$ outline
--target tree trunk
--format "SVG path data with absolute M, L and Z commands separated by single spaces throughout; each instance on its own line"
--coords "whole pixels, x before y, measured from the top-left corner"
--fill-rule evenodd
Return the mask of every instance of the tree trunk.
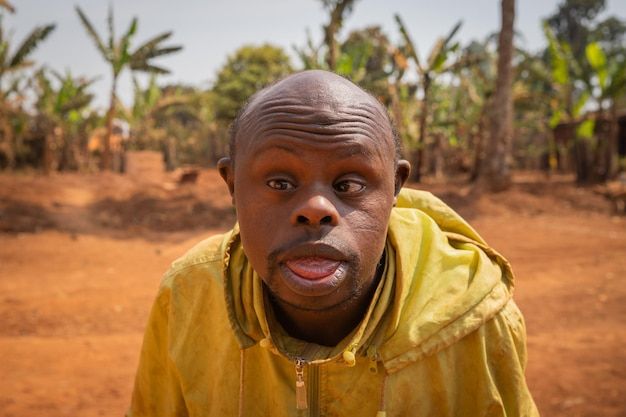
M 344 15 L 348 7 L 351 6 L 354 0 L 338 0 L 334 5 L 331 11 L 329 24 L 324 27 L 325 41 L 328 49 L 327 64 L 331 71 L 335 71 L 337 63 L 339 51 L 336 39 L 336 35 L 343 23 Z
M 15 143 L 13 131 L 12 127 L 8 121 L 10 116 L 6 115 L 4 108 L 2 111 L 3 112 L 0 116 L 0 151 L 4 152 L 7 162 L 7 168 L 12 171 L 15 167 Z
M 618 162 L 619 158 L 618 154 L 618 122 L 617 107 L 615 102 L 613 99 L 610 106 L 610 116 L 609 118 L 610 122 L 607 155 L 606 154 L 607 162 L 607 180 L 614 178 L 618 172 Z
M 110 103 L 108 111 L 106 117 L 106 131 L 104 139 L 103 147 L 102 162 L 102 169 L 106 171 L 111 169 L 111 140 L 113 132 L 113 121 L 115 116 L 116 104 L 116 100 L 117 76 L 118 75 L 114 74 L 112 84 L 110 96 Z
M 431 81 L 428 73 L 423 75 L 423 98 L 421 104 L 421 108 L 419 120 L 419 133 L 417 145 L 417 148 L 414 153 L 414 159 L 412 162 L 415 168 L 412 171 L 414 181 L 419 183 L 421 180 L 421 175 L 423 167 L 425 142 L 426 142 L 426 135 L 428 119 L 428 115 L 429 97 Z
M 502 25 L 498 42 L 498 49 L 497 76 L 492 111 L 491 125 L 488 145 L 486 152 L 485 168 L 480 180 L 492 191 L 501 191 L 510 187 L 512 180 L 511 168 L 512 162 L 513 106 L 511 90 L 513 77 L 512 64 L 515 6 L 515 0 L 501 0 L 501 15 Z
M 475 182 L 479 178 L 481 169 L 481 165 L 483 160 L 483 149 L 485 130 L 485 110 L 489 107 L 489 102 L 485 103 L 480 115 L 478 123 L 477 131 L 475 135 L 474 146 L 475 147 L 473 157 L 472 167 L 469 182 Z

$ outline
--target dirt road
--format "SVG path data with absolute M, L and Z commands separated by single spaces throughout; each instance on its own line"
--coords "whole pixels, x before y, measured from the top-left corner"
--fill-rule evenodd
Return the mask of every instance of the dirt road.
M 0 408 L 0 416 L 121 416 L 128 404 L 143 327 L 161 275 L 169 263 L 199 239 L 225 228 L 234 221 L 228 198 L 214 170 L 201 173 L 199 184 L 178 187 L 166 178 L 151 182 L 137 181 L 114 175 L 59 175 L 51 177 L 0 175 Z M 510 259 L 517 274 L 516 298 L 525 315 L 528 329 L 528 381 L 543 416 L 626 416 L 626 408 L 626 246 L 626 219 L 612 216 L 607 204 L 589 190 L 575 188 L 566 178 L 546 184 L 520 179 L 512 191 L 469 201 L 457 186 L 428 186 L 466 216 L 487 241 Z

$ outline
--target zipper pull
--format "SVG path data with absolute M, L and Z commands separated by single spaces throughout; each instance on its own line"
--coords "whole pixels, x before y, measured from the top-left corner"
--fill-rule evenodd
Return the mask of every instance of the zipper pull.
M 295 365 L 296 377 L 296 385 L 295 389 L 296 399 L 296 408 L 299 410 L 304 410 L 308 408 L 307 399 L 307 394 L 304 379 L 304 362 L 300 359 L 296 359 Z
M 378 373 L 378 367 L 379 355 L 375 347 L 371 347 L 367 349 L 367 355 L 369 358 L 369 369 L 371 373 L 376 374 Z

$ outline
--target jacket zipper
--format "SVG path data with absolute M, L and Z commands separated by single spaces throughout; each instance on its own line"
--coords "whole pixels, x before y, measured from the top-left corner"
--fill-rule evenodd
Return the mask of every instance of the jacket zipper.
M 307 393 L 304 378 L 304 368 L 305 362 L 300 359 L 295 359 L 295 366 L 296 378 L 295 383 L 296 405 L 296 410 L 304 410 L 308 408 L 307 399 Z
M 308 390 L 309 396 L 309 417 L 319 417 L 320 415 L 320 374 L 320 365 L 314 364 L 308 364 L 308 380 L 309 386 Z
M 320 375 L 319 365 L 313 364 L 307 364 L 303 359 L 295 359 L 296 384 L 295 388 L 296 400 L 296 410 L 304 410 L 308 409 L 308 413 L 309 417 L 320 417 L 320 406 L 319 402 L 320 388 L 319 373 Z M 305 384 L 304 371 L 304 365 L 308 365 L 307 380 L 307 384 Z

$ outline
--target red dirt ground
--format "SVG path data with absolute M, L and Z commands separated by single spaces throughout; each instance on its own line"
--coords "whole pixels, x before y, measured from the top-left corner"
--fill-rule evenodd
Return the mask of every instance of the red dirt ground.
M 203 171 L 197 184 L 177 186 L 169 177 L 140 181 L 113 174 L 36 176 L 28 174 L 0 174 L 0 389 L 0 416 L 122 416 L 128 403 L 145 321 L 161 275 L 171 261 L 199 239 L 230 226 L 234 218 L 229 199 L 215 171 Z M 573 186 L 569 178 L 559 177 L 547 181 L 534 175 L 519 176 L 513 189 L 501 194 L 473 198 L 462 185 L 424 185 L 459 210 L 492 245 L 510 259 L 517 273 L 516 298 L 525 315 L 528 329 L 528 382 L 543 416 L 626 416 L 626 251 L 626 218 L 612 215 L 608 203 L 590 190 Z

